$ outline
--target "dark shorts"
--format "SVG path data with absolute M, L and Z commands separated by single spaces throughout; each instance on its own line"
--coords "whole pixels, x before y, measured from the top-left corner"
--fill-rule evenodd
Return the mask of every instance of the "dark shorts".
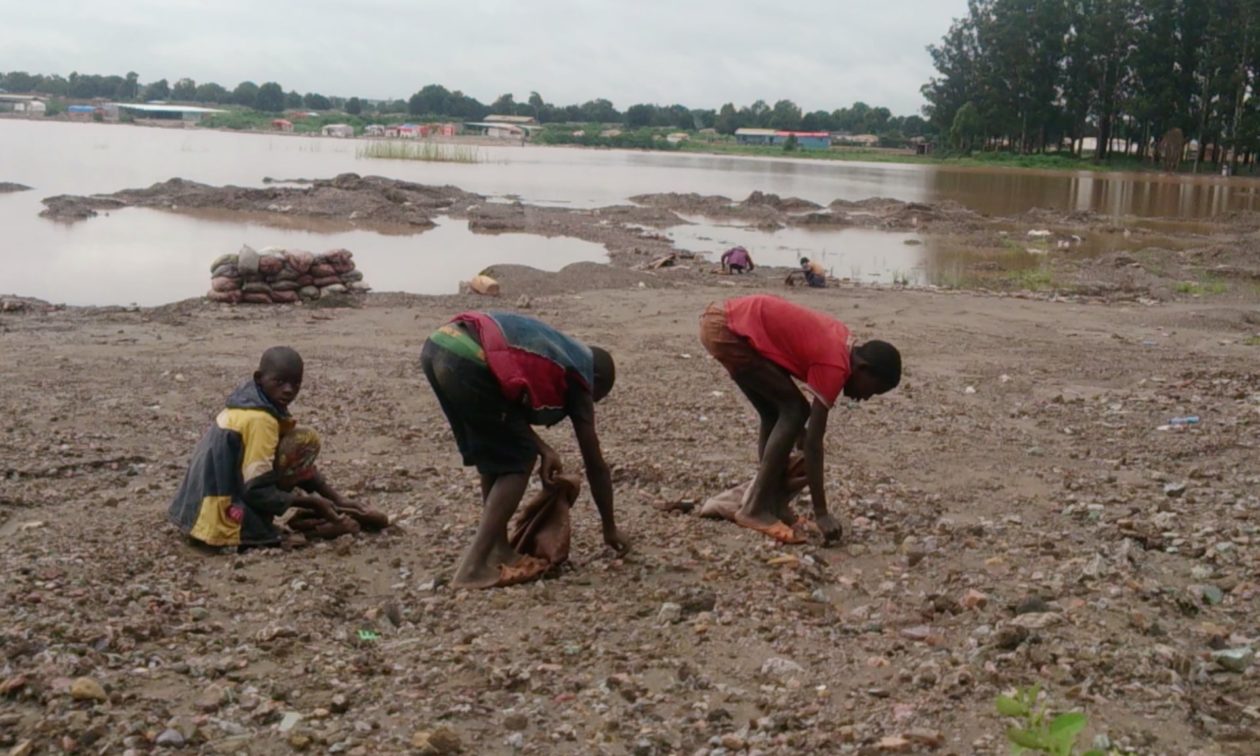
M 453 432 L 465 465 L 476 467 L 479 473 L 492 476 L 530 472 L 539 453 L 533 437 L 525 408 L 510 403 L 503 397 L 499 384 L 486 365 L 465 358 L 428 340 L 421 351 L 421 365 Z

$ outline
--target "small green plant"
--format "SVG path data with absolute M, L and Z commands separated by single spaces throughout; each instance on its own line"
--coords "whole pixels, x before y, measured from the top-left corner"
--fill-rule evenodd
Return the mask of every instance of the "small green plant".
M 1260 334 L 1256 334 L 1258 335 L 1253 335 L 1244 340 L 1244 345 L 1249 346 L 1260 346 Z
M 1012 753 L 1017 755 L 1028 752 L 1050 754 L 1054 756 L 1074 756 L 1077 752 L 1076 741 L 1088 723 L 1086 715 L 1081 712 L 1067 712 L 1052 716 L 1038 700 L 1041 691 L 1040 684 L 1016 690 L 1013 696 L 999 695 L 995 702 L 996 710 L 1003 716 L 1018 720 L 1018 725 L 1009 727 L 1005 734 L 1012 747 Z M 1081 756 L 1107 756 L 1104 751 L 1093 749 L 1084 752 Z

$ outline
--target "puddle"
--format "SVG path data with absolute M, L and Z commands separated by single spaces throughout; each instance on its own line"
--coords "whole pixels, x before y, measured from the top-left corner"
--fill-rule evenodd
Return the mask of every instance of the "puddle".
M 544 270 L 557 270 L 576 261 L 607 261 L 606 251 L 601 245 L 569 238 L 547 238 L 524 234 L 474 234 L 465 221 L 439 217 L 437 227 L 421 233 L 391 234 L 313 225 L 310 219 L 300 219 L 302 228 L 288 228 L 269 222 L 218 219 L 210 215 L 194 217 L 135 207 L 69 226 L 42 220 L 21 265 L 9 265 L 0 290 L 72 305 L 158 305 L 204 294 L 209 285 L 209 264 L 219 255 L 239 249 L 243 242 L 257 248 L 274 246 L 319 252 L 341 247 L 352 251 L 366 282 L 377 291 L 399 291 L 421 294 L 453 294 L 460 282 L 492 264 L 523 263 Z
M 756 264 L 766 266 L 798 267 L 801 256 L 819 261 L 833 276 L 868 282 L 892 283 L 905 280 L 924 266 L 929 255 L 929 240 L 917 234 L 852 228 L 833 230 L 817 230 L 790 228 L 768 231 L 736 223 L 717 222 L 711 219 L 692 217 L 693 225 L 671 227 L 664 232 L 678 247 L 704 254 L 715 262 L 725 250 L 740 244 L 749 250 Z

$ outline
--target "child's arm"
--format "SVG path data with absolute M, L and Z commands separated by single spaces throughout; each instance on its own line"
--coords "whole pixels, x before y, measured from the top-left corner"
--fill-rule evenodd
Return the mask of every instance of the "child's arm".
M 827 507 L 824 480 L 824 465 L 825 461 L 824 442 L 829 409 L 825 403 L 815 397 L 812 404 L 810 417 L 805 430 L 804 448 L 807 476 L 814 512 L 815 521 L 822 533 L 826 542 L 831 542 L 839 537 L 842 529 L 840 525 L 830 514 Z
M 588 396 L 587 400 L 593 405 L 585 412 L 571 416 L 575 434 L 583 459 L 592 495 L 601 518 L 604 542 L 620 554 L 629 550 L 629 543 L 619 532 L 615 523 L 611 472 L 603 456 L 594 421 L 593 401 Z
M 553 485 L 557 476 L 563 473 L 563 465 L 559 454 L 536 433 L 532 427 L 528 430 L 539 450 L 541 458 L 540 469 L 540 478 L 545 485 Z

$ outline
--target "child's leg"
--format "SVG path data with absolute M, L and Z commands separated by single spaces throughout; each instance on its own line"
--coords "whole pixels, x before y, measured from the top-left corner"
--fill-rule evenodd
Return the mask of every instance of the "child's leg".
M 494 586 L 500 579 L 500 565 L 513 565 L 523 557 L 510 546 L 507 532 L 508 524 L 519 506 L 527 487 L 532 468 L 524 473 L 513 473 L 495 476 L 482 475 L 482 487 L 486 494 L 484 507 L 476 535 L 464 555 L 452 583 L 455 587 L 482 588 Z
M 773 407 L 776 415 L 773 424 L 766 435 L 758 472 L 746 501 L 737 516 L 752 524 L 769 527 L 781 521 L 778 499 L 783 488 L 791 451 L 808 419 L 809 406 L 786 372 L 766 359 L 736 374 L 734 378 L 746 395 L 758 397 L 759 401 Z
M 758 458 L 759 464 L 765 453 L 765 447 L 771 432 L 778 420 L 779 413 L 776 405 L 752 389 L 747 387 L 737 378 L 733 377 L 736 383 L 757 412 L 760 420 L 758 443 Z

